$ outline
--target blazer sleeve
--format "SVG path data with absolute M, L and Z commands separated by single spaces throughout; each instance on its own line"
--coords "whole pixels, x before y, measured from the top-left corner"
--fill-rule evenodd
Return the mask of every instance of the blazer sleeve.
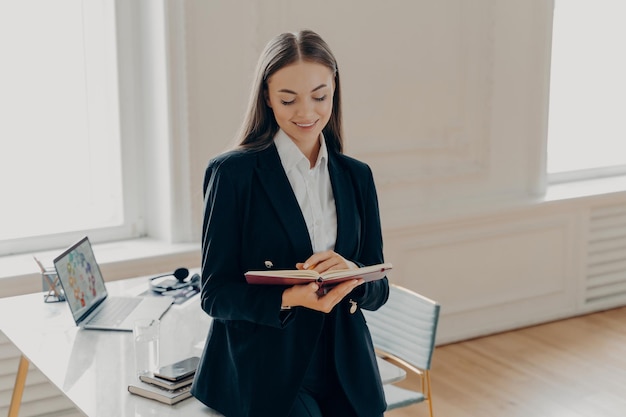
M 241 247 L 243 215 L 247 202 L 243 201 L 241 185 L 236 185 L 233 180 L 234 172 L 223 166 L 223 161 L 218 159 L 211 162 L 206 170 L 204 182 L 204 213 L 202 239 L 202 280 L 201 303 L 202 309 L 216 320 L 242 320 L 280 328 L 285 326 L 289 320 L 280 311 L 283 288 L 272 286 L 254 286 L 246 284 L 244 275 L 245 271 L 241 271 Z
M 356 186 L 357 192 L 357 203 L 361 218 L 361 245 L 362 249 L 359 258 L 354 261 L 361 266 L 384 263 L 383 244 L 378 199 L 372 172 L 369 166 L 365 165 L 366 173 L 358 176 L 364 180 Z M 376 310 L 386 303 L 389 295 L 389 287 L 388 278 L 363 284 L 355 289 L 351 295 L 355 298 L 361 308 L 369 310 Z

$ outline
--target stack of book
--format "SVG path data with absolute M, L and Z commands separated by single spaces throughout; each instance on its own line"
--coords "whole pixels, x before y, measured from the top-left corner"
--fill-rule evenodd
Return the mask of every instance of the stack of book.
M 159 368 L 154 374 L 139 375 L 139 381 L 128 386 L 128 390 L 130 393 L 171 405 L 175 404 L 191 396 L 190 391 L 199 359 L 198 357 L 191 357 L 175 363 Z

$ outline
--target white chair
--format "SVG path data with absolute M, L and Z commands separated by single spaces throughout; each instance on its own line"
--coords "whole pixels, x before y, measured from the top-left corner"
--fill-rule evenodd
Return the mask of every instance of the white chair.
M 392 384 L 385 384 L 384 388 L 387 404 L 387 411 L 425 401 L 429 407 L 430 416 L 433 416 L 430 373 L 432 356 L 435 346 L 435 339 L 438 322 L 440 307 L 438 303 L 409 290 L 396 285 L 390 285 L 390 294 L 387 303 L 377 311 L 363 311 L 369 327 L 377 354 L 383 358 L 392 360 L 404 367 L 407 371 L 417 374 L 421 383 L 420 391 L 408 390 Z

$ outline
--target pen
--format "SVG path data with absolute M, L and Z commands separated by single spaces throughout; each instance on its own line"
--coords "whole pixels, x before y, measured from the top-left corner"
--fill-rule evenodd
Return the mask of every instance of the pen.
M 36 262 L 40 269 L 42 274 L 44 274 L 46 273 L 46 269 L 37 257 L 33 255 L 33 258 L 35 262 Z

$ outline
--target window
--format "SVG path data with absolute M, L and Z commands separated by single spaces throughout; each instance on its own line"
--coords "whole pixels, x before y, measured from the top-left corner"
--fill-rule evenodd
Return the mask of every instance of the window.
M 122 177 L 124 151 L 120 139 L 114 2 L 103 0 L 85 2 L 81 0 L 21 0 L 0 3 L 0 49 L 2 53 L 2 70 L 0 74 L 0 111 L 3 116 L 0 125 L 0 191 L 3 197 L 0 212 L 0 255 L 66 245 L 69 237 L 87 233 L 96 240 L 126 237 L 139 234 L 138 216 L 133 214 L 133 202 L 124 196 L 124 188 L 133 176 Z
M 626 139 L 626 55 L 625 51 L 626 27 L 624 20 L 626 13 L 626 2 L 619 0 L 555 0 L 553 33 L 548 140 L 548 173 L 552 182 L 626 173 L 626 154 L 623 150 Z

